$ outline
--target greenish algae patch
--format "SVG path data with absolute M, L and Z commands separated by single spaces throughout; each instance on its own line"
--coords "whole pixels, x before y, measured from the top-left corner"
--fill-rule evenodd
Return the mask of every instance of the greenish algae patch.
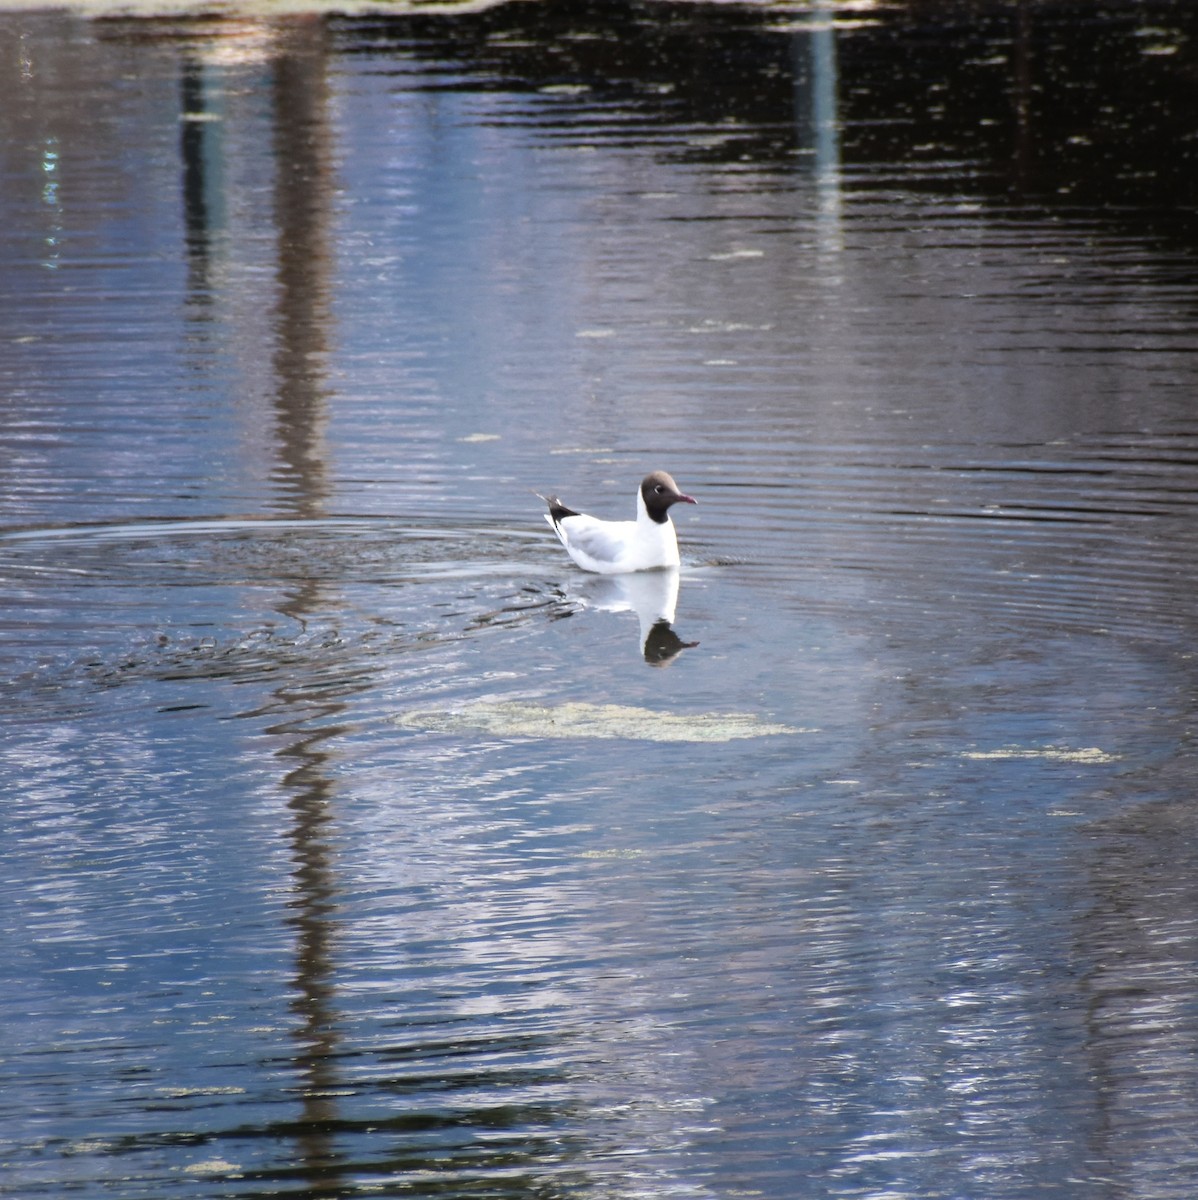
M 985 751 L 964 751 L 962 757 L 973 760 L 1008 760 L 1017 759 L 1040 760 L 1095 765 L 1107 764 L 1119 761 L 1120 755 L 1112 754 L 1095 747 L 1073 749 L 1067 747 L 1050 746 L 1039 748 L 1006 747 Z
M 632 739 L 662 742 L 726 742 L 731 740 L 808 732 L 780 724 L 768 723 L 751 714 L 737 713 L 672 714 L 640 707 L 573 702 L 550 706 L 523 700 L 479 701 L 459 708 L 414 710 L 395 718 L 400 726 L 444 733 L 481 733 L 507 737 Z

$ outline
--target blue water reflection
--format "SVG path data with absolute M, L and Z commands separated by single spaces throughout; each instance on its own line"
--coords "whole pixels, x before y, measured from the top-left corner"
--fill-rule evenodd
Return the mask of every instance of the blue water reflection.
M 6 1188 L 23 1196 L 633 1196 L 1190 1197 L 1195 1184 L 1193 724 L 1195 687 L 1194 168 L 1188 94 L 1198 30 L 1185 7 L 944 4 L 881 8 L 527 4 L 451 13 L 85 19 L 65 12 L 7 15 L 10 71 L 0 74 L 0 383 L 0 759 L 3 763 L 0 1138 Z M 666 467 L 703 501 L 681 528 L 681 571 L 605 581 L 576 572 L 541 522 L 537 491 L 623 518 L 636 478 Z

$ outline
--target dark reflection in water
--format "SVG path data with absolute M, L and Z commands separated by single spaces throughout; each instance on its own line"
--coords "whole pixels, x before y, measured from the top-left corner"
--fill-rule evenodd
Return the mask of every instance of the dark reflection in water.
M 0 1188 L 25 1196 L 772 1196 L 1189 1198 L 1195 1190 L 1196 907 L 1192 823 L 1196 525 L 1194 12 L 1176 3 L 1027 3 L 841 7 L 539 3 L 446 13 L 84 20 L 64 13 L 1 15 L 0 132 L 0 761 L 4 775 L 0 943 Z M 612 499 L 651 466 L 669 467 L 702 497 L 678 574 L 606 581 L 574 573 L 541 527 L 537 489 Z
M 680 148 L 687 160 L 724 166 L 773 164 L 791 170 L 820 160 L 830 116 L 842 144 L 837 148 L 853 186 L 888 189 L 901 179 L 937 191 L 997 194 L 1063 212 L 1092 209 L 1116 221 L 1122 209 L 1134 210 L 1137 224 L 1192 238 L 1195 203 L 1190 49 L 1194 35 L 1193 12 L 1172 1 L 1095 9 L 1087 3 L 986 3 L 975 0 L 928 0 L 856 16 L 832 5 L 762 16 L 733 6 L 703 6 L 675 20 L 650 3 L 502 5 L 466 18 L 427 18 L 352 29 L 346 49 L 371 54 L 390 42 L 406 57 L 418 86 L 498 90 L 561 89 L 565 100 L 537 118 L 623 140 L 661 139 L 677 151 L 678 131 L 711 132 Z M 462 71 L 458 77 L 440 74 L 448 64 Z
M 291 798 L 287 804 L 294 817 L 292 844 L 295 867 L 295 894 L 290 921 L 297 939 L 294 1011 L 299 1021 L 296 1034 L 299 1050 L 296 1061 L 303 1097 L 298 1136 L 298 1156 L 315 1188 L 337 1186 L 340 1170 L 331 1133 L 337 1114 L 336 1098 L 340 1081 L 336 1069 L 339 1048 L 332 939 L 338 892 L 329 842 L 334 786 L 324 768 L 326 753 L 320 749 L 321 743 L 345 731 L 327 722 L 345 706 L 327 704 L 298 721 L 269 727 L 267 733 L 289 739 L 304 731 L 307 720 L 318 720 L 323 728 L 279 752 L 282 761 L 296 764 L 280 782 Z
M 332 152 L 322 23 L 314 23 L 289 32 L 288 52 L 272 58 L 271 112 L 275 131 L 272 160 L 276 166 L 273 227 L 277 232 L 277 307 L 273 331 L 278 482 L 298 518 L 322 517 L 329 490 L 323 444 L 327 419 L 325 375 L 331 266 Z M 335 722 L 348 707 L 333 688 L 313 689 L 306 673 L 273 689 L 273 710 L 287 717 L 268 726 L 264 733 L 283 742 L 276 754 L 289 768 L 280 783 L 293 821 L 290 839 L 295 870 L 289 922 L 296 934 L 296 970 L 292 1008 L 298 1019 L 296 1069 L 303 1100 L 297 1131 L 297 1156 L 314 1194 L 333 1193 L 342 1186 L 343 1163 L 333 1135 L 338 1116 L 340 1037 L 336 995 L 334 944 L 338 891 L 331 839 L 336 788 L 323 744 L 349 731 Z M 323 579 L 307 579 L 278 605 L 281 614 L 302 626 L 308 618 L 338 608 Z M 207 258 L 213 251 L 206 211 L 187 204 L 192 255 Z M 198 186 L 185 175 L 185 199 Z
M 1077 936 L 1081 955 L 1090 965 L 1083 982 L 1087 1060 L 1096 1089 L 1100 1146 L 1112 1157 L 1121 1176 L 1136 1176 L 1138 1188 L 1147 1194 L 1177 1192 L 1194 1159 L 1195 1098 L 1198 1094 L 1198 1044 L 1193 1033 L 1193 1015 L 1198 1007 L 1194 984 L 1198 960 L 1198 896 L 1194 895 L 1198 852 L 1189 805 L 1157 802 L 1095 826 L 1089 831 L 1092 907 L 1079 916 Z M 1130 1077 L 1137 1081 L 1132 1090 L 1124 1082 Z
M 279 169 L 275 183 L 279 307 L 275 335 L 275 371 L 280 383 L 276 404 L 280 464 L 286 473 L 280 491 L 296 487 L 296 516 L 322 516 L 328 491 L 324 445 L 327 418 L 324 378 L 330 328 L 334 262 L 332 245 L 333 203 L 336 170 L 327 75 L 326 32 L 318 22 L 290 35 L 294 38 L 304 34 L 304 43 L 276 60 L 273 96 L 275 128 L 274 161 Z

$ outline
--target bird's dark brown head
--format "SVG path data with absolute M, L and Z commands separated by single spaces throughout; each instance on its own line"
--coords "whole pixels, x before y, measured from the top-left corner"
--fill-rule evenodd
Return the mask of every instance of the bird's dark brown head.
M 669 518 L 669 508 L 674 504 L 680 502 L 692 504 L 698 503 L 693 497 L 681 492 L 672 477 L 664 471 L 655 471 L 644 478 L 641 485 L 641 496 L 648 514 L 653 521 L 664 524 Z

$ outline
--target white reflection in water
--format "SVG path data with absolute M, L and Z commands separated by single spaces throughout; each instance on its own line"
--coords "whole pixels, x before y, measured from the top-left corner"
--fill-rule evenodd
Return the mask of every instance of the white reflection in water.
M 585 603 L 602 611 L 636 613 L 639 626 L 639 644 L 646 661 L 655 666 L 669 666 L 683 650 L 694 648 L 699 642 L 685 640 L 673 630 L 680 583 L 680 570 L 675 568 L 624 575 L 600 577 L 580 583 L 573 593 L 583 598 Z

